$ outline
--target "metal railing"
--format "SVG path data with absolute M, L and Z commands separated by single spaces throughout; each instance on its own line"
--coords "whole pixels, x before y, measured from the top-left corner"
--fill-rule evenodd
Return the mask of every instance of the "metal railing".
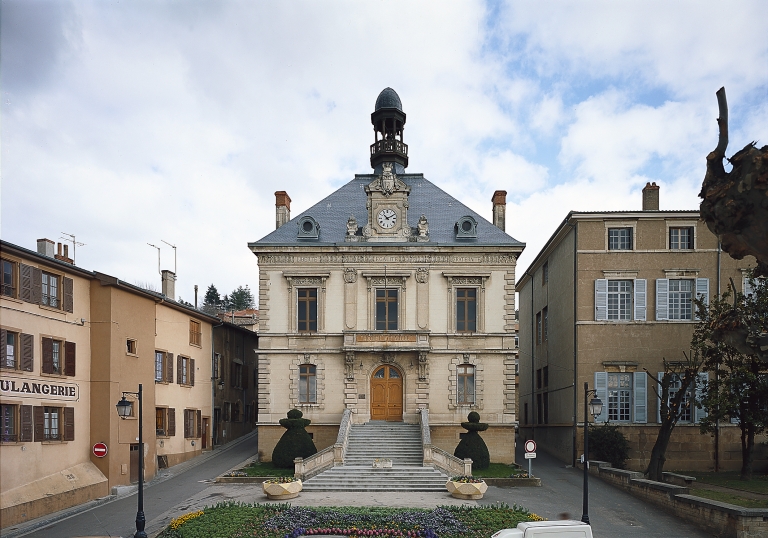
M 408 145 L 398 140 L 380 140 L 370 145 L 370 151 L 372 156 L 381 153 L 397 153 L 407 158 L 408 152 Z

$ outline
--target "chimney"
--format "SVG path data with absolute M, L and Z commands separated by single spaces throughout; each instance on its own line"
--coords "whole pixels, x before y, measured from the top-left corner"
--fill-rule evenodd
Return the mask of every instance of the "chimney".
M 276 203 L 276 229 L 279 228 L 290 220 L 290 204 L 291 200 L 286 191 L 275 191 Z
M 37 253 L 45 256 L 53 258 L 54 256 L 54 247 L 55 243 L 51 240 L 43 238 L 37 240 Z
M 642 192 L 642 211 L 659 211 L 659 188 L 654 181 L 653 183 L 647 183 Z
M 493 224 L 503 231 L 505 231 L 505 221 L 506 199 L 507 192 L 503 190 L 498 190 L 494 192 L 492 199 L 493 207 Z
M 163 270 L 161 274 L 162 288 L 162 294 L 170 299 L 175 300 L 175 288 L 176 274 L 169 270 Z
M 57 254 L 53 257 L 58 260 L 66 263 L 73 264 L 73 260 L 68 257 L 68 245 L 59 243 L 57 243 Z M 63 255 L 62 252 L 62 245 L 63 247 Z

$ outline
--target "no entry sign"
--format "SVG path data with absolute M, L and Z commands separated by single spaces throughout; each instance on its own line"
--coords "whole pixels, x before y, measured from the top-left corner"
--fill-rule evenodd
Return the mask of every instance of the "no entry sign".
M 107 455 L 108 451 L 107 445 L 105 443 L 99 442 L 100 443 L 96 443 L 93 447 L 93 454 L 97 457 L 101 458 Z

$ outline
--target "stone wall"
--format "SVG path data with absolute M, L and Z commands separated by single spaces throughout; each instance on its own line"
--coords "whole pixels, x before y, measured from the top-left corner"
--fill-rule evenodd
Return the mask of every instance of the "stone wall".
M 258 425 L 258 447 L 259 461 L 263 462 L 272 461 L 272 453 L 277 443 L 282 436 L 286 429 L 281 426 Z M 339 425 L 316 425 L 312 424 L 306 428 L 307 432 L 311 434 L 317 450 L 320 451 L 334 444 L 337 438 L 339 429 Z
M 768 509 L 748 509 L 691 495 L 688 487 L 664 483 L 643 479 L 641 473 L 611 468 L 604 462 L 590 461 L 590 473 L 611 484 L 616 486 L 645 501 L 656 505 L 680 518 L 692 523 L 715 536 L 742 538 L 757 538 L 768 535 Z

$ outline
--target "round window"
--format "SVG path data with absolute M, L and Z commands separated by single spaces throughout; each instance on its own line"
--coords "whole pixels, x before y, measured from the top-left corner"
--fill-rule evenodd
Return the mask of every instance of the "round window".
M 463 231 L 466 232 L 467 232 L 471 231 L 472 227 L 472 223 L 468 220 L 464 220 L 466 221 L 463 221 L 461 226 Z
M 303 230 L 308 233 L 312 231 L 313 229 L 313 225 L 311 221 L 305 221 L 302 226 Z

